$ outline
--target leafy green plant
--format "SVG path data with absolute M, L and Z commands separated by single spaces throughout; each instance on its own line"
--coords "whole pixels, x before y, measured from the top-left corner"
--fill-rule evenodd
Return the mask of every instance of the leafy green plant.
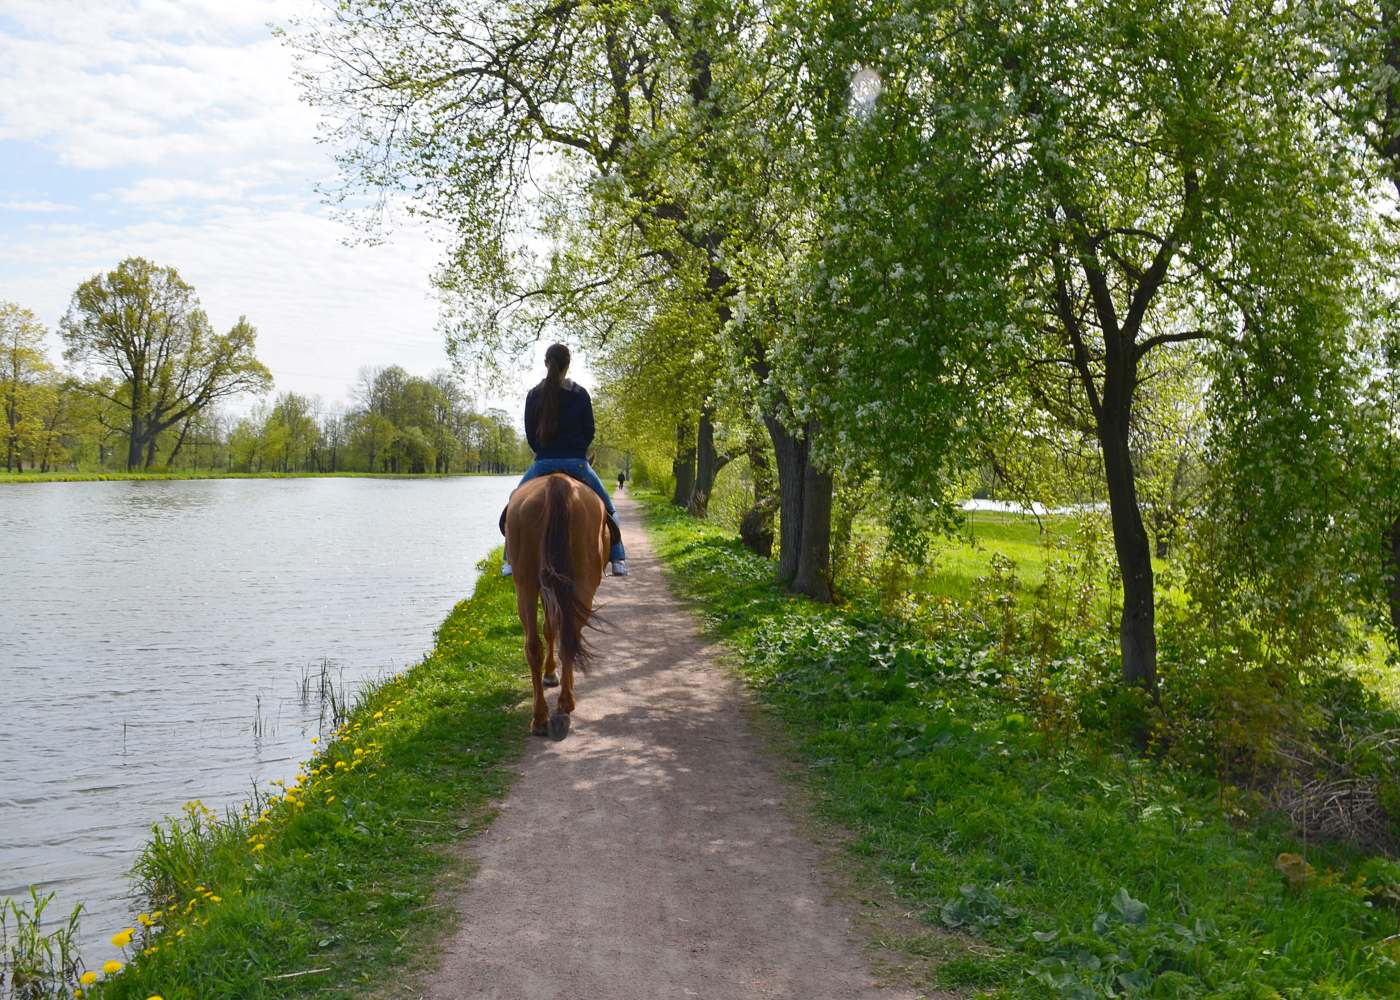
M 6 898 L 0 901 L 0 998 L 7 1000 L 45 1000 L 68 997 L 72 988 L 76 987 L 83 967 L 75 945 L 82 907 L 78 904 L 69 915 L 50 929 L 44 927 L 44 917 L 55 896 L 51 893 L 42 895 L 30 886 L 28 903 Z

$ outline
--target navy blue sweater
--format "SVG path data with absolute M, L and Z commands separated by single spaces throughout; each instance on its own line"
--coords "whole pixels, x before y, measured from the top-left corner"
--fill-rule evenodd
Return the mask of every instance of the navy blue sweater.
M 595 428 L 590 396 L 582 386 L 567 380 L 561 389 L 556 434 L 546 446 L 539 440 L 537 424 L 539 419 L 543 384 L 535 386 L 527 394 L 524 417 L 527 440 L 536 457 L 542 459 L 587 459 L 587 449 L 594 437 Z

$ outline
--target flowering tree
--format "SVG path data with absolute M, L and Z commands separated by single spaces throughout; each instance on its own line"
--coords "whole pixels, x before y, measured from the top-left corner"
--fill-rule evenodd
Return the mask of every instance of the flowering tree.
M 685 295 L 712 324 L 692 327 L 693 346 L 708 360 L 715 346 L 747 376 L 767 386 L 771 373 L 761 341 L 731 342 L 751 332 L 731 326 L 735 247 L 761 241 L 786 216 L 767 195 L 768 163 L 742 142 L 743 129 L 772 117 L 754 110 L 770 107 L 769 12 L 762 4 L 734 3 L 383 3 L 351 0 L 295 27 L 290 36 L 302 54 L 307 92 L 332 120 L 329 136 L 342 150 L 346 202 L 396 189 L 412 196 L 415 209 L 451 224 L 458 241 L 439 281 L 459 307 L 456 347 L 479 354 L 509 353 L 586 304 L 607 296 L 625 313 L 643 311 L 626 294 L 651 294 L 640 276 L 664 273 L 669 301 Z M 777 451 L 785 507 L 796 513 L 810 495 L 807 517 L 785 512 L 781 568 L 797 589 L 820 598 L 830 595 L 825 537 L 830 508 L 830 477 L 806 463 L 807 426 L 793 428 L 767 393 L 762 418 Z M 551 247 L 548 200 L 576 224 L 616 235 L 625 227 L 640 248 L 621 269 L 608 268 L 617 246 L 593 240 L 604 252 L 583 258 Z M 720 463 L 706 428 L 713 418 L 712 392 L 699 397 L 697 483 L 693 495 L 704 495 Z
M 1335 120 L 1308 85 L 1314 65 L 1307 42 L 1271 4 L 1155 3 L 1036 4 L 973 11 L 928 1 L 887 6 L 860 20 L 834 4 L 816 46 L 831 51 L 830 72 L 869 59 L 884 83 L 867 121 L 846 121 L 844 142 L 817 131 L 817 144 L 828 149 L 829 234 L 811 258 L 809 335 L 793 342 L 791 371 L 850 379 L 820 414 L 845 448 L 863 450 L 899 485 L 937 478 L 938 461 L 969 451 L 961 444 L 1032 409 L 1072 430 L 1087 425 L 1097 443 L 1123 589 L 1121 644 L 1125 680 L 1151 690 L 1155 685 L 1154 581 L 1134 450 L 1141 382 L 1160 356 L 1199 341 L 1262 379 L 1266 358 L 1281 357 L 1304 372 L 1323 366 L 1347 311 L 1342 298 L 1357 251 L 1349 230 L 1359 217 L 1353 169 Z M 1044 406 L 1045 379 L 1057 372 L 1073 407 Z M 844 335 L 823 340 L 815 332 L 833 322 Z

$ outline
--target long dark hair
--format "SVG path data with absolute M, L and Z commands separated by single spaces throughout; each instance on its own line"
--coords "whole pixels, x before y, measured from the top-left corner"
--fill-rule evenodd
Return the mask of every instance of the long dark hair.
M 541 391 L 540 407 L 536 430 L 539 441 L 544 445 L 551 444 L 557 432 L 560 399 L 565 377 L 571 359 L 569 349 L 561 343 L 555 343 L 548 348 L 545 354 L 547 376 L 538 384 Z

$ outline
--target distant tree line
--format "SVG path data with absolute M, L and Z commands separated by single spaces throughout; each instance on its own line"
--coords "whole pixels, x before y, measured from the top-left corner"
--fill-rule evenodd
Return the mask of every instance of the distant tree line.
M 505 410 L 474 411 L 460 382 L 450 372 L 440 371 L 427 378 L 410 375 L 399 366 L 362 369 L 351 406 L 325 406 L 318 400 L 292 392 L 281 393 L 270 405 L 263 404 L 215 438 L 220 441 L 228 469 L 251 472 L 378 472 L 398 474 L 517 471 L 529 462 L 529 449 Z
M 272 387 L 272 375 L 256 357 L 256 330 L 244 316 L 224 335 L 216 332 L 190 286 L 174 270 L 137 257 L 79 285 L 60 326 L 67 371 L 50 360 L 45 344 L 47 330 L 31 310 L 0 300 L 0 409 L 6 472 L 74 470 L 220 470 L 254 472 L 384 472 L 393 473 L 510 472 L 528 463 L 528 448 L 504 411 L 475 412 L 465 386 L 447 370 L 418 378 L 398 366 L 365 368 L 360 374 L 347 407 L 288 391 L 236 418 L 218 404 L 241 394 L 265 395 Z

